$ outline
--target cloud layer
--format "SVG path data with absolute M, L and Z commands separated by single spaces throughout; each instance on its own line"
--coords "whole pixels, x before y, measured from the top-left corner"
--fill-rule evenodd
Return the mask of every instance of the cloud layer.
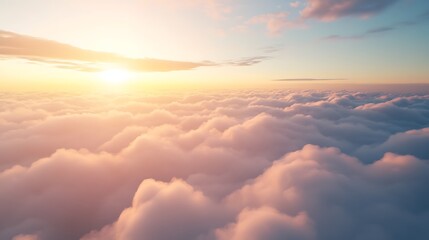
M 429 220 L 428 188 L 429 174 L 429 107 L 428 94 L 390 93 L 264 90 L 159 95 L 155 94 L 115 96 L 29 93 L 0 93 L 0 215 L 5 217 L 0 218 L 0 239 L 74 240 L 191 239 L 205 240 L 214 239 L 370 239 L 427 239 L 429 235 L 426 225 Z

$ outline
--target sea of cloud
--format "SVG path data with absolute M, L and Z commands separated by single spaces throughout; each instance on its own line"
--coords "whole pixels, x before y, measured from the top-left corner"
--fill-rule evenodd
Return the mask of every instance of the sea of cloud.
M 251 90 L 178 94 L 93 95 L 41 93 L 0 93 L 0 239 L 27 240 L 194 240 L 256 240 L 289 239 L 338 240 L 429 239 L 429 95 L 420 94 L 343 91 L 323 91 Z

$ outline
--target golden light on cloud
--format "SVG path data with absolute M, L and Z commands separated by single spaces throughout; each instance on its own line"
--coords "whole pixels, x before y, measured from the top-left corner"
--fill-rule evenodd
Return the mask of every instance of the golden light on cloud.
M 100 78 L 103 82 L 114 85 L 122 84 L 128 81 L 132 78 L 132 73 L 124 69 L 117 68 L 113 68 L 111 69 L 107 69 L 103 71 L 100 72 L 99 75 Z

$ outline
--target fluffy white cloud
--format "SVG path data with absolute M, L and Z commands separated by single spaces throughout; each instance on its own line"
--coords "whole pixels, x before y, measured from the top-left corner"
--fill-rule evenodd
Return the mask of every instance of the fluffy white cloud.
M 180 180 L 174 180 L 170 183 L 157 182 L 153 180 L 145 180 L 139 187 L 134 197 L 132 206 L 123 211 L 117 222 L 110 226 L 108 226 L 99 232 L 94 232 L 83 238 L 83 240 L 99 239 L 122 239 L 127 240 L 150 239 L 158 239 L 162 240 L 175 239 L 198 239 L 209 233 L 215 226 L 220 226 L 228 214 L 225 214 L 222 208 L 214 203 L 200 192 L 194 190 L 191 186 Z
M 337 148 L 321 148 L 311 145 L 307 145 L 301 150 L 290 154 L 275 163 L 259 177 L 249 184 L 230 195 L 227 199 L 229 204 L 238 209 L 267 207 L 268 206 L 290 217 L 303 215 L 310 220 L 305 226 L 310 229 L 306 233 L 316 232 L 316 239 L 400 239 L 405 236 L 417 239 L 423 239 L 429 235 L 429 231 L 424 226 L 429 219 L 429 205 L 424 200 L 429 194 L 425 185 L 429 180 L 429 165 L 425 162 L 410 156 L 401 156 L 388 153 L 381 159 L 372 164 L 367 165 L 363 164 L 357 159 L 341 153 Z M 300 230 L 303 226 L 297 226 L 294 230 Z M 307 239 L 302 236 L 295 239 Z
M 301 213 L 294 217 L 282 214 L 272 208 L 264 207 L 252 210 L 246 209 L 241 212 L 238 217 L 237 223 L 229 225 L 226 229 L 217 230 L 217 238 L 221 240 L 235 240 L 246 239 L 250 240 L 275 239 L 314 239 L 314 234 L 310 226 L 311 224 L 305 213 Z
M 266 90 L 208 93 L 132 96 L 67 95 L 0 93 L 0 215 L 5 217 L 0 218 L 0 239 L 74 240 L 115 239 L 283 239 L 288 237 L 296 239 L 403 239 L 405 235 L 419 240 L 429 237 L 425 225 L 429 220 L 428 192 L 425 187 L 428 181 L 429 109 L 428 96 L 422 94 L 343 92 Z

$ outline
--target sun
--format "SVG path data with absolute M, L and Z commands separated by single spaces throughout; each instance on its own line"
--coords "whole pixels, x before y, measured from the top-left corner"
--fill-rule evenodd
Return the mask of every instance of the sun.
M 122 84 L 130 80 L 131 78 L 131 74 L 129 71 L 122 69 L 117 68 L 113 68 L 111 69 L 107 69 L 103 71 L 102 70 L 99 74 L 100 79 L 107 83 L 116 85 L 118 84 Z

